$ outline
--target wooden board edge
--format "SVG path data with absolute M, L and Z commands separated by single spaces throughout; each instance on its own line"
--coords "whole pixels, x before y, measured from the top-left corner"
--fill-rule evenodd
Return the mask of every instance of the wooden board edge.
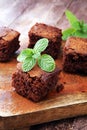
M 27 114 L 17 116 L 7 117 L 2 117 L 2 125 L 0 122 L 0 129 L 13 128 L 17 128 L 15 129 L 22 127 L 20 128 L 25 127 L 27 127 L 32 125 L 39 124 L 47 122 L 61 119 L 73 117 L 80 115 L 86 115 L 87 113 L 87 102 L 83 102 L 83 103 L 74 104 L 61 107 L 57 107 L 49 109 L 43 110 L 44 111 L 39 111 Z

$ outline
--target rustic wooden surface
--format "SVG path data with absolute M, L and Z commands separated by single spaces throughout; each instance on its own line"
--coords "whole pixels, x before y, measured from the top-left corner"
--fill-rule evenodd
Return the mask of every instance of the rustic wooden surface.
M 16 59 L 16 55 L 10 62 L 6 63 L 0 63 L 0 130 L 7 129 L 5 130 L 13 129 L 17 129 L 18 128 L 22 130 L 22 127 L 28 127 L 25 129 L 29 129 L 28 126 L 30 125 L 42 123 L 59 119 L 70 117 L 87 114 L 87 76 L 83 76 L 67 74 L 62 72 L 60 75 L 60 81 L 64 84 L 64 88 L 62 92 L 59 94 L 55 91 L 51 92 L 45 100 L 40 102 L 41 103 L 34 103 L 22 97 L 15 93 L 14 88 L 12 88 L 11 83 L 11 77 L 13 72 L 15 71 L 17 62 Z M 77 18 L 84 19 L 87 23 L 87 13 L 85 13 L 87 9 L 87 1 L 85 0 L 69 0 L 71 1 L 65 0 L 41 0 L 43 1 L 37 0 L 2 0 L 4 1 L 0 1 L 0 26 L 7 26 L 19 31 L 21 33 L 20 42 L 21 46 L 20 50 L 27 47 L 28 41 L 28 37 L 27 35 L 30 28 L 34 23 L 39 22 L 43 22 L 47 24 L 53 25 L 63 29 L 67 28 L 69 25 L 65 17 L 64 13 L 67 8 L 71 10 L 73 12 L 79 17 Z M 43 124 L 40 129 L 38 126 L 36 126 L 30 129 L 36 130 L 36 127 L 38 130 L 41 129 L 47 129 L 48 125 L 44 127 Z M 59 58 L 57 62 L 58 66 L 61 67 L 62 58 Z M 77 130 L 77 128 L 73 127 L 72 130 Z M 51 130 L 55 130 L 53 126 Z M 64 121 L 67 122 L 67 120 L 63 120 L 62 124 Z M 59 129 L 57 125 L 56 129 L 60 130 Z M 69 130 L 68 126 L 66 130 Z M 85 126 L 87 122 L 83 125 L 84 126 Z M 83 122 L 86 119 L 84 118 Z M 82 127 L 82 123 L 81 126 Z M 62 126 L 61 129 L 62 130 Z

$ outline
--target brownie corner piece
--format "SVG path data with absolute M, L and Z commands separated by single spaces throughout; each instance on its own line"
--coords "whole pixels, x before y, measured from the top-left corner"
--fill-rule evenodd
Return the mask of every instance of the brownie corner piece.
M 75 37 L 71 37 L 67 39 L 64 49 L 63 54 L 63 70 L 67 72 L 74 73 L 83 74 L 87 74 L 87 39 Z
M 36 24 L 32 26 L 28 34 L 29 36 L 29 38 L 30 42 L 28 47 L 32 48 L 39 39 L 43 38 L 47 38 L 49 41 L 49 42 L 48 46 L 44 52 L 45 53 L 49 54 L 50 55 L 55 59 L 57 59 L 59 50 L 60 50 L 60 48 L 62 40 L 62 33 L 61 29 L 60 29 L 56 27 L 52 26 L 42 23 L 36 23 Z
M 14 30 L 7 27 L 0 27 L 0 61 L 3 62 L 10 60 L 11 57 L 13 56 L 14 52 L 18 50 L 20 46 L 19 43 L 19 39 L 20 33 L 19 32 Z
M 19 69 L 13 74 L 12 79 L 12 85 L 15 89 L 16 92 L 20 95 L 35 102 L 38 102 L 42 100 L 46 97 L 49 92 L 50 91 L 54 88 L 55 88 L 56 85 L 58 81 L 58 76 L 60 72 L 60 71 L 57 67 L 53 72 L 49 73 L 43 71 L 38 67 L 37 66 L 32 70 L 31 71 L 24 73 L 26 72 L 24 72 L 20 69 Z

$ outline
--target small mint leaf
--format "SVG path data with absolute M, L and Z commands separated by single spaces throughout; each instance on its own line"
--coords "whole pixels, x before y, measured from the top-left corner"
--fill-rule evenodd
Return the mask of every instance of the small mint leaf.
M 28 72 L 29 71 L 34 67 L 36 63 L 36 59 L 29 57 L 27 57 L 24 61 L 22 65 L 22 68 L 24 72 Z
M 33 53 L 33 49 L 31 49 L 27 48 L 27 49 L 21 51 L 21 52 L 17 58 L 17 61 L 22 62 L 27 58 L 25 57 L 32 57 Z
M 74 28 L 76 30 L 81 30 L 81 26 L 79 21 L 75 22 L 72 23 L 72 28 Z
M 52 72 L 55 68 L 55 62 L 53 58 L 49 55 L 45 54 L 43 54 L 38 60 L 38 64 L 41 68 L 43 70 L 47 72 Z
M 72 28 L 69 28 L 62 32 L 63 36 L 62 35 L 62 40 L 66 40 L 69 36 L 73 36 L 73 34 L 76 30 Z
M 82 31 L 87 34 L 87 24 L 85 24 L 87 23 L 83 24 Z
M 71 25 L 72 27 L 74 22 L 75 23 L 79 21 L 73 13 L 68 10 L 65 11 L 66 16 L 69 21 Z
M 44 38 L 43 38 L 39 40 L 38 40 L 35 45 L 34 48 L 35 51 L 39 51 L 40 53 L 46 49 L 48 45 L 48 39 Z
M 83 32 L 77 30 L 77 31 L 72 35 L 76 37 L 87 38 L 87 33 L 83 33 Z
M 84 23 L 85 24 L 83 20 L 80 20 L 79 22 L 81 27 L 83 27 Z

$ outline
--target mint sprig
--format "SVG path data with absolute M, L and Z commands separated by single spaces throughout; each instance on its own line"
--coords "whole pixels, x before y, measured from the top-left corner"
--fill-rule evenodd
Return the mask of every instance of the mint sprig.
M 77 18 L 73 13 L 68 10 L 66 10 L 65 14 L 71 26 L 72 27 L 70 27 L 62 32 L 63 36 L 62 37 L 63 40 L 66 40 L 68 37 L 73 36 L 78 37 L 87 38 L 87 24 L 85 23 L 84 22 L 84 21 L 77 19 Z
M 17 61 L 22 62 L 22 70 L 25 72 L 27 72 L 31 70 L 36 64 L 37 63 L 39 67 L 43 70 L 47 72 L 52 72 L 55 68 L 55 62 L 53 58 L 49 55 L 47 54 L 43 54 L 41 55 L 42 52 L 47 48 L 49 40 L 48 42 L 48 39 L 44 38 L 43 38 L 39 40 L 38 40 L 35 45 L 33 49 L 28 48 L 24 50 L 23 49 L 17 58 Z

